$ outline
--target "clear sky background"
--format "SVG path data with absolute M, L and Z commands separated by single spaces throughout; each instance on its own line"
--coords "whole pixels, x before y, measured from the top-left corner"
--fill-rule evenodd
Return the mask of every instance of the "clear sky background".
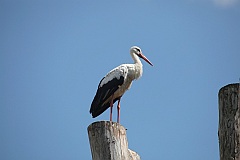
M 127 129 L 127 136 L 129 143 L 129 148 L 137 152 L 143 160 L 157 159 L 162 160 L 219 160 L 218 135 L 218 92 L 220 88 L 230 83 L 238 82 L 240 75 L 240 0 L 167 0 L 163 1 L 151 0 L 127 1 L 112 1 L 14 0 L 0 0 L 0 136 L 0 160 L 50 160 L 54 159 L 63 160 L 91 160 L 91 155 L 87 132 L 87 127 L 94 121 L 109 120 L 109 110 L 93 120 L 88 112 L 99 82 L 104 75 L 113 68 L 123 63 L 133 63 L 128 51 L 132 45 L 138 45 L 154 66 L 143 62 L 144 70 L 142 78 L 134 82 L 131 89 L 123 96 L 121 103 L 121 124 Z M 113 118 L 116 122 L 116 103 Z

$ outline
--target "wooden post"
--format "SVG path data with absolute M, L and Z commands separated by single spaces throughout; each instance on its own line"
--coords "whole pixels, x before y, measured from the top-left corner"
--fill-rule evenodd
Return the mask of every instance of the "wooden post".
M 95 122 L 88 126 L 88 133 L 91 150 L 92 156 L 92 160 L 140 160 L 140 156 L 135 152 L 128 149 L 128 143 L 126 135 L 126 129 L 118 123 L 114 122 L 106 121 L 98 121 L 100 122 Z
M 239 83 L 235 83 L 237 84 L 230 84 L 220 89 L 218 96 L 219 98 L 219 127 L 218 131 L 219 143 L 220 156 L 220 160 L 240 160 L 240 96 L 239 98 L 240 92 Z

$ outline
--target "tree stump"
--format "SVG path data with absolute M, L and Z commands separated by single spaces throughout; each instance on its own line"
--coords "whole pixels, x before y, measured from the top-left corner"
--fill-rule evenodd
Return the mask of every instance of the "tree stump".
M 219 142 L 220 156 L 220 160 L 240 160 L 240 107 L 239 102 L 240 104 L 240 99 L 239 95 L 240 95 L 239 83 L 235 83 L 237 84 L 230 84 L 220 89 L 218 96 L 219 98 L 219 127 L 218 132 Z
M 92 160 L 140 160 L 140 156 L 135 152 L 128 149 L 128 143 L 126 135 L 126 129 L 118 123 L 114 122 L 106 121 L 101 121 L 99 122 L 95 122 L 88 126 L 88 133 L 91 150 L 92 156 Z

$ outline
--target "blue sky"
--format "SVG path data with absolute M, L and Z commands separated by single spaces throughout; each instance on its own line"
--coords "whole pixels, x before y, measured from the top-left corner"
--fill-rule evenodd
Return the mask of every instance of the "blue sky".
M 143 62 L 144 70 L 142 78 L 134 82 L 131 89 L 124 95 L 121 101 L 121 124 L 127 129 L 127 135 L 130 149 L 138 152 L 142 159 L 187 160 L 219 160 L 218 139 L 217 135 L 218 125 L 218 90 L 225 85 L 238 82 L 240 75 L 240 20 L 240 0 L 182 0 L 162 1 L 150 0 L 128 1 L 96 1 L 18 0 L 0 0 L 0 7 L 0 74 L 0 131 L 0 159 L 11 160 L 22 159 L 26 160 L 59 159 L 84 160 L 91 159 L 90 147 L 88 142 L 87 127 L 94 121 L 109 120 L 109 109 L 97 118 L 92 119 L 89 110 L 91 102 L 95 94 L 99 82 L 104 75 L 113 68 L 123 63 L 133 63 L 128 51 L 132 45 L 138 45 L 154 66 Z M 116 122 L 116 106 L 113 118 Z

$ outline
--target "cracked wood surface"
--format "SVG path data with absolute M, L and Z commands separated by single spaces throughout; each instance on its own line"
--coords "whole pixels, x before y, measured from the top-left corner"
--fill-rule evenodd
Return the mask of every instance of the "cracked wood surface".
M 126 129 L 121 125 L 119 123 L 107 121 L 101 121 L 99 122 L 95 122 L 88 126 L 88 133 L 91 150 L 92 156 L 92 160 L 140 160 L 140 156 L 135 152 L 128 149 L 128 143 L 126 135 Z
M 240 109 L 239 111 L 240 106 L 239 103 L 240 103 L 239 99 L 240 99 L 239 95 L 240 95 L 239 83 L 235 83 L 237 84 L 230 84 L 221 88 L 218 95 L 219 101 L 219 127 L 218 131 L 219 143 L 220 156 L 220 160 L 240 160 Z

